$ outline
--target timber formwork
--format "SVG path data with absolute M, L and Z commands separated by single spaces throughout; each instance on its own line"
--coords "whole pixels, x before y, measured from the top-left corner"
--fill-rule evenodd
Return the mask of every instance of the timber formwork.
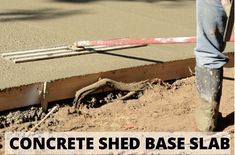
M 165 81 L 169 80 L 173 80 L 187 77 L 191 76 L 194 71 L 195 63 L 195 58 L 187 58 L 189 59 L 178 60 L 161 63 L 147 65 L 121 69 L 83 75 L 66 78 L 48 82 L 46 82 L 46 91 L 47 95 L 46 99 L 48 103 L 55 101 L 72 98 L 74 97 L 76 91 L 93 83 L 97 82 L 99 78 L 107 78 L 123 82 L 134 82 L 157 78 L 161 79 Z M 45 89 L 45 81 L 41 82 L 12 88 L 8 88 L 0 91 L 0 111 L 10 110 L 31 105 L 34 105 L 42 103 L 43 95 L 43 89 Z M 231 59 L 228 64 L 224 67 L 234 67 L 234 53 L 233 52 L 225 54 Z

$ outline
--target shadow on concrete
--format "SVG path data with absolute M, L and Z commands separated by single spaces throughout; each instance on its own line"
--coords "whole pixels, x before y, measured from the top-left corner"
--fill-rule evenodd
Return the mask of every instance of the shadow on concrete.
M 65 11 L 53 8 L 43 8 L 45 9 L 40 9 L 36 10 L 32 9 L 33 10 L 26 9 L 28 10 L 23 9 L 15 10 L 10 10 L 5 12 L 1 12 L 0 10 L 0 22 L 8 22 L 21 21 L 38 20 L 52 19 L 59 18 L 67 16 L 80 14 L 87 13 L 86 11 L 80 10 L 71 10 Z
M 145 58 L 134 56 L 129 56 L 124 54 L 112 53 L 110 52 L 115 51 L 126 49 L 137 48 L 145 47 L 148 45 L 143 45 L 139 47 L 126 47 L 118 49 L 114 49 L 103 51 L 95 51 L 94 49 L 90 49 L 90 51 L 98 54 L 103 54 L 112 56 L 119 57 L 123 58 L 136 60 L 141 61 L 149 62 L 154 63 L 163 63 L 163 61 L 154 60 L 154 59 Z
M 163 63 L 163 61 L 161 61 L 153 59 L 146 58 L 135 56 L 130 56 L 122 54 L 114 53 L 113 52 L 113 51 L 117 51 L 121 49 L 110 50 L 102 51 L 96 51 L 92 49 L 89 50 L 89 49 L 86 50 L 90 52 L 85 53 L 77 54 L 80 55 L 97 54 L 101 54 L 113 56 L 118 57 L 129 59 L 131 59 L 135 60 L 148 62 L 155 63 Z M 112 50 L 112 54 L 111 52 Z
M 84 54 L 88 54 L 93 54 L 91 53 L 102 54 L 112 56 L 119 57 L 123 58 L 136 60 L 141 61 L 149 62 L 154 63 L 163 63 L 163 61 L 156 60 L 154 59 L 145 58 L 136 56 L 130 56 L 123 54 L 114 53 L 111 51 L 117 51 L 125 49 L 137 48 L 136 47 L 127 47 L 125 48 L 118 49 L 114 49 L 103 51 L 95 51 L 95 50 L 91 48 L 92 49 L 86 49 L 91 52 L 87 53 Z M 138 48 L 139 48 L 147 46 L 148 45 L 144 45 L 139 47 Z
M 163 63 L 163 61 L 160 61 L 152 59 L 145 58 L 134 56 L 130 56 L 122 54 L 112 53 L 105 51 L 107 52 L 98 52 L 99 54 L 103 54 L 113 56 L 124 58 L 137 60 L 142 61 L 154 63 Z

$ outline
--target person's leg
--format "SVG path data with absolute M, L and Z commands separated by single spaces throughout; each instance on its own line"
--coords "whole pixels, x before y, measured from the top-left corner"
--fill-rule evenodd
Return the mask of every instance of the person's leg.
M 223 36 L 225 27 L 226 19 L 226 15 L 223 8 L 220 0 L 198 0 L 196 5 L 197 9 L 197 42 L 195 50 L 196 62 L 196 69 L 195 67 L 196 75 L 196 79 L 197 87 L 201 101 L 201 105 L 195 113 L 195 118 L 198 129 L 202 131 L 213 131 L 216 129 L 218 113 L 222 87 L 223 69 L 223 65 L 227 63 L 228 59 L 224 54 L 222 54 L 226 44 L 223 40 Z
M 197 27 L 197 42 L 195 50 L 195 54 L 196 58 L 197 66 L 201 67 L 212 68 L 219 68 L 223 67 L 223 65 L 227 63 L 228 59 L 222 52 L 224 51 L 226 43 L 223 40 L 224 31 L 227 18 L 226 14 L 220 0 L 197 0 L 196 5 Z

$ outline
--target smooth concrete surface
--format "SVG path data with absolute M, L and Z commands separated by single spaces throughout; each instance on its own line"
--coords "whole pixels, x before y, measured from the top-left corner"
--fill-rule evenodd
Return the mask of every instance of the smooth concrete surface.
M 127 37 L 132 38 L 173 37 L 176 36 L 191 36 L 195 35 L 195 0 L 99 0 L 23 0 L 19 1 L 11 0 L 0 0 L 0 53 L 14 51 L 47 47 L 51 47 L 70 44 L 78 40 L 91 40 L 121 38 Z M 74 76 L 102 72 L 124 68 L 163 62 L 194 57 L 193 51 L 195 44 L 178 45 L 153 45 L 146 47 L 115 51 L 106 53 L 92 54 L 47 60 L 30 62 L 18 64 L 0 58 L 0 89 L 28 84 L 36 82 L 49 81 Z M 233 50 L 231 42 L 225 51 L 229 52 Z

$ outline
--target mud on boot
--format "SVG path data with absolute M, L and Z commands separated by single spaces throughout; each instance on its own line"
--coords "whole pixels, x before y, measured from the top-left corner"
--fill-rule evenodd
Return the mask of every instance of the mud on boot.
M 199 94 L 200 100 L 200 105 L 196 111 L 195 114 L 195 120 L 197 127 L 200 131 L 207 132 L 215 131 L 217 127 L 217 122 L 219 113 L 220 97 L 221 99 L 222 89 L 223 69 L 224 68 L 214 69 L 207 68 L 196 66 L 195 70 L 196 72 L 196 79 L 197 89 Z

